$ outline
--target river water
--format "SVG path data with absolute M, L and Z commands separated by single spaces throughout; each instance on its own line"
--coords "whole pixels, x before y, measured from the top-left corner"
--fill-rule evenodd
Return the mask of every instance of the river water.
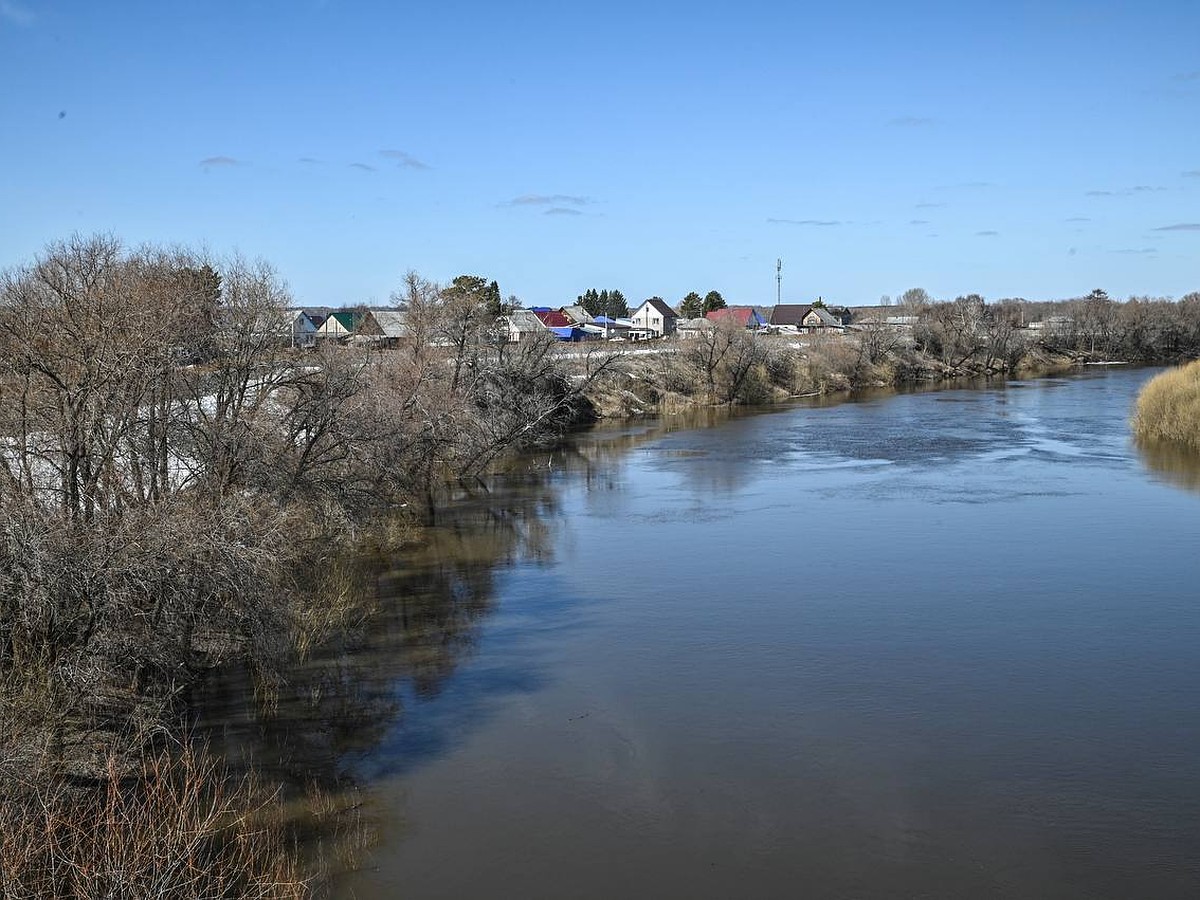
M 458 498 L 426 542 L 381 565 L 382 616 L 336 670 L 346 693 L 310 727 L 335 766 L 361 783 L 378 839 L 358 870 L 337 880 L 338 895 L 357 898 L 1196 897 L 1200 894 L 1200 500 L 1188 462 L 1141 456 L 1127 430 L 1132 401 L 1150 370 L 1098 369 L 1073 377 L 775 409 L 683 427 L 664 422 L 595 430 L 554 454 L 533 455 L 483 490 Z

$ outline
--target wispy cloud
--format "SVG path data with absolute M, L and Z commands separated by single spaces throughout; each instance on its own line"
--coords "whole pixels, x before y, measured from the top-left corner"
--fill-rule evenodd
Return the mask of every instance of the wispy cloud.
M 308 165 L 316 165 L 323 164 L 323 161 L 317 158 L 309 157 L 300 157 L 298 160 L 300 163 Z
M 927 117 L 913 116 L 900 116 L 888 120 L 886 124 L 891 127 L 910 128 L 918 128 L 931 126 L 936 123 L 935 119 Z
M 1181 173 L 1183 177 L 1191 177 L 1200 178 L 1200 168 L 1195 170 L 1191 170 L 1185 171 Z
M 396 161 L 399 167 L 420 170 L 428 170 L 432 167 L 419 159 L 404 151 L 389 149 L 379 151 L 382 157 Z
M 36 19 L 35 14 L 13 0 L 0 0 L 0 18 L 18 26 L 25 27 L 33 25 Z
M 1161 192 L 1168 190 L 1165 186 L 1137 185 L 1128 188 L 1113 190 L 1091 190 L 1086 192 L 1085 196 L 1098 197 L 1127 196 L 1138 194 Z
M 565 216 L 580 216 L 584 214 L 581 211 L 577 209 L 565 207 L 552 207 L 544 211 L 544 215 Z
M 1109 251 L 1110 253 L 1122 255 L 1141 255 L 1154 254 L 1159 251 L 1155 248 L 1147 248 L 1135 249 L 1127 248 Z
M 909 221 L 909 224 L 915 226 L 920 225 L 929 224 L 928 220 L 914 219 Z
M 574 195 L 555 194 L 551 195 L 533 194 L 526 194 L 511 199 L 500 204 L 501 207 L 549 206 L 584 206 L 593 202 L 590 198 Z
M 987 237 L 994 236 L 998 236 L 1000 233 L 994 230 L 983 230 L 975 233 L 977 237 L 978 236 L 983 236 Z
M 1087 217 L 1071 217 L 1064 220 L 1064 222 L 1073 223 L 1089 222 L 1092 220 Z
M 1171 80 L 1178 82 L 1191 82 L 1200 81 L 1200 70 L 1194 70 L 1189 72 L 1179 73 L 1173 76 Z
M 218 168 L 234 167 L 243 164 L 238 159 L 228 156 L 220 155 L 202 159 L 198 164 L 202 169 L 207 170 Z
M 838 226 L 844 224 L 840 221 L 834 220 L 818 220 L 812 219 L 798 220 L 783 218 L 767 218 L 767 223 L 772 224 L 781 224 L 803 226 L 814 226 L 823 227 Z
M 924 202 L 914 205 L 916 206 L 913 208 L 922 209 L 944 208 L 947 204 L 940 202 Z
M 370 165 L 360 162 L 353 162 L 348 165 L 351 168 L 366 172 L 377 172 L 376 168 Z
M 1200 223 L 1178 223 L 1170 225 L 1158 227 L 1151 229 L 1156 232 L 1191 231 L 1200 231 Z

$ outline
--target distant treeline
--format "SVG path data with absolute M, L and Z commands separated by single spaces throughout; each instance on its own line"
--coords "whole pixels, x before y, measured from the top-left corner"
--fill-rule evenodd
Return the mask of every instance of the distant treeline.
M 1018 345 L 1036 342 L 1048 349 L 1092 355 L 1099 354 L 1117 360 L 1146 362 L 1174 360 L 1200 355 L 1200 292 L 1189 293 L 1178 300 L 1134 296 L 1121 303 L 1110 298 L 1104 290 L 1095 290 L 1085 297 L 1062 301 L 1027 301 L 1010 298 L 986 303 L 980 295 L 966 295 L 947 302 L 934 302 L 919 288 L 902 294 L 900 305 L 886 309 L 887 316 L 913 316 L 917 345 L 937 358 L 952 357 L 968 349 L 978 353 L 988 341 L 1005 348 L 1014 334 Z

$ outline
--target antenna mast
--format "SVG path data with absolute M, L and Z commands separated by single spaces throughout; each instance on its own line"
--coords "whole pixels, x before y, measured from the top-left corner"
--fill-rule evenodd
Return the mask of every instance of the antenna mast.
M 777 290 L 777 305 L 781 304 L 782 262 L 781 258 L 777 258 L 776 272 Z

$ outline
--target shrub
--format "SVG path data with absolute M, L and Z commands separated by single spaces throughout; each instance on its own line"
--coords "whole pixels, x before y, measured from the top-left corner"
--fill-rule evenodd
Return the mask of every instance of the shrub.
M 1200 359 L 1158 375 L 1145 386 L 1138 397 L 1133 425 L 1136 436 L 1144 441 L 1163 441 L 1183 445 L 1200 453 Z
M 85 788 L 72 787 L 65 778 L 26 776 L 19 780 L 10 770 L 0 782 L 0 896 L 13 899 L 71 896 L 76 898 L 143 897 L 219 900 L 226 898 L 292 898 L 309 896 L 309 885 L 286 850 L 280 805 L 274 794 L 263 795 L 251 779 L 230 780 L 215 761 L 193 749 L 178 754 L 164 753 L 145 757 L 136 778 L 123 775 L 123 761 L 111 757 L 104 779 Z

